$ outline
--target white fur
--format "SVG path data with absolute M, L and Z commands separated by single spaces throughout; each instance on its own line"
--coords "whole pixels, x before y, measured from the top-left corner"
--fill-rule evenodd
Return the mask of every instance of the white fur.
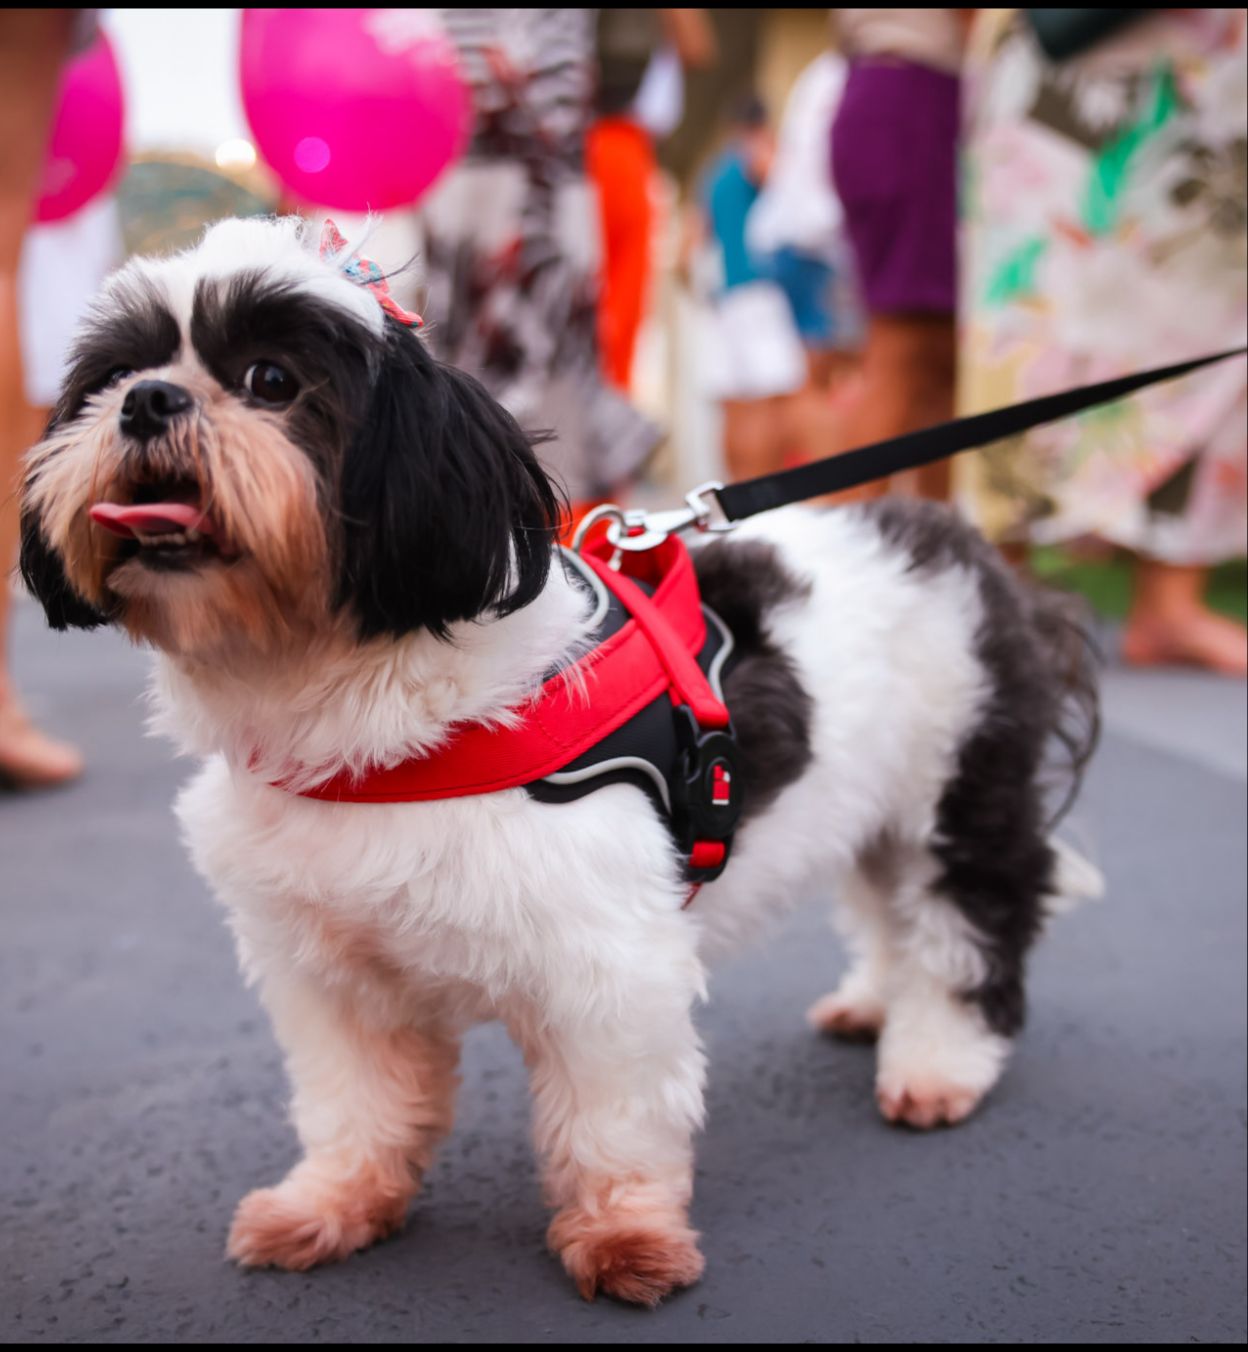
M 1096 901 L 1104 898 L 1106 887 L 1105 877 L 1095 864 L 1065 841 L 1055 838 L 1049 841 L 1056 857 L 1056 874 L 1054 882 L 1054 895 L 1050 897 L 1047 909 L 1050 914 L 1061 914 L 1071 911 L 1085 901 Z

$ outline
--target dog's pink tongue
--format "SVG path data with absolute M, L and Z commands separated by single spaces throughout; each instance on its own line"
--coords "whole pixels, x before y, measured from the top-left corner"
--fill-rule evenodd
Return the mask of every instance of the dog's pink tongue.
M 97 503 L 88 510 L 92 521 L 115 534 L 129 538 L 139 533 L 157 534 L 194 529 L 205 535 L 213 534 L 211 520 L 198 506 L 174 501 L 125 505 L 112 503 Z

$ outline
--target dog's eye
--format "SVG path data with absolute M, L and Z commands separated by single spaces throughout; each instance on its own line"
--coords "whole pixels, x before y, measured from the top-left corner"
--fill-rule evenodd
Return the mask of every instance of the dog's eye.
M 244 379 L 244 385 L 248 392 L 263 403 L 275 405 L 286 404 L 293 400 L 298 391 L 298 383 L 292 375 L 279 365 L 269 362 L 257 362 L 247 369 Z
M 121 380 L 133 374 L 133 368 L 122 366 L 117 366 L 109 371 L 102 383 L 101 388 L 106 389 L 113 387 Z

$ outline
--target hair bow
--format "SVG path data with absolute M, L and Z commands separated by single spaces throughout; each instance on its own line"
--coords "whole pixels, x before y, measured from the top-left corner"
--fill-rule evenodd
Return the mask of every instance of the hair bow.
M 351 253 L 339 266 L 346 276 L 370 290 L 384 310 L 406 326 L 418 328 L 424 325 L 421 315 L 403 309 L 391 295 L 386 277 L 377 263 L 355 253 Z M 319 248 L 320 258 L 334 259 L 348 251 L 348 244 L 332 221 L 327 219 L 323 227 Z

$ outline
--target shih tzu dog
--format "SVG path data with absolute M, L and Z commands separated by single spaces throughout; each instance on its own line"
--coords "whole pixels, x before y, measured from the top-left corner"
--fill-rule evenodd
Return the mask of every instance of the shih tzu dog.
M 694 1136 L 702 1120 L 704 1060 L 693 1018 L 708 956 L 833 877 L 852 962 L 841 984 L 809 1011 L 818 1029 L 878 1039 L 877 1103 L 886 1119 L 924 1129 L 965 1119 L 997 1081 L 1024 1016 L 1024 960 L 1046 914 L 1063 895 L 1096 890 L 1095 873 L 1048 840 L 1041 779 L 1047 744 L 1065 734 L 1078 762 L 1091 747 L 1069 720 L 1096 707 L 1085 650 L 1060 607 L 1020 586 L 980 538 L 943 510 L 896 501 L 834 510 L 785 509 L 693 551 L 703 598 L 736 642 L 722 685 L 740 748 L 747 799 L 732 861 L 691 905 L 672 839 L 647 794 L 621 781 L 567 803 L 541 801 L 521 788 L 427 802 L 329 803 L 299 792 L 330 778 L 436 754 L 463 724 L 512 725 L 548 675 L 583 649 L 594 599 L 554 546 L 558 502 L 525 434 L 471 377 L 441 364 L 339 251 L 326 256 L 290 220 L 222 222 L 189 253 L 129 263 L 109 281 L 78 341 L 66 385 L 44 439 L 30 454 L 23 489 L 22 574 L 55 628 L 113 623 L 156 650 L 156 725 L 205 762 L 176 805 L 194 861 L 226 908 L 246 977 L 257 984 L 286 1056 L 303 1159 L 285 1179 L 240 1201 L 227 1245 L 237 1262 L 300 1269 L 349 1255 L 398 1229 L 453 1115 L 460 1039 L 474 1022 L 500 1018 L 523 1049 L 531 1073 L 536 1143 L 553 1218 L 548 1239 L 581 1291 L 649 1304 L 697 1279 L 704 1265 L 689 1218 Z

